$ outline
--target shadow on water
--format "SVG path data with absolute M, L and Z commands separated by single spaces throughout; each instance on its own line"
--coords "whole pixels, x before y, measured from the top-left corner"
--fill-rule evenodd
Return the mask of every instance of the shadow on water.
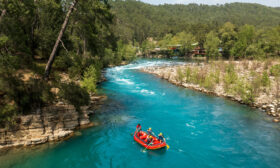
M 147 150 L 147 154 L 150 156 L 160 156 L 166 154 L 167 150 L 166 148 L 160 148 L 162 149 L 152 150 Z
M 140 153 L 147 154 L 149 157 L 154 156 L 160 156 L 166 154 L 166 153 L 168 149 L 165 147 L 166 148 L 162 148 L 155 150 L 149 150 L 144 147 L 138 143 L 136 142 L 134 142 L 134 143 L 137 148 L 137 151 L 138 149 Z

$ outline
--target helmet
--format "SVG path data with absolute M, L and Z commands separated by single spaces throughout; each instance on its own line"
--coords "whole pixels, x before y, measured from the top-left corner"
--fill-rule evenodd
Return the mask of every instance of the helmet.
M 162 136 L 162 133 L 158 134 Z
M 151 130 L 151 126 L 150 128 L 147 130 Z
M 148 137 L 152 138 L 152 136 L 150 136 Z

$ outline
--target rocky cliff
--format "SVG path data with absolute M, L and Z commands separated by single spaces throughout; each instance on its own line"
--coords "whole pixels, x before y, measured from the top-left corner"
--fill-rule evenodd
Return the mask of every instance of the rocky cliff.
M 75 129 L 80 128 L 88 127 L 94 124 L 90 122 L 89 117 L 90 114 L 94 113 L 95 109 L 99 107 L 106 97 L 102 96 L 92 96 L 91 99 L 91 104 L 88 106 L 81 107 L 81 112 L 77 112 L 74 106 L 62 103 L 62 102 L 40 109 L 33 113 L 34 114 L 19 116 L 16 123 L 13 127 L 0 129 L 0 149 L 17 146 L 25 146 L 39 144 L 51 141 L 61 140 L 70 137 L 73 133 Z

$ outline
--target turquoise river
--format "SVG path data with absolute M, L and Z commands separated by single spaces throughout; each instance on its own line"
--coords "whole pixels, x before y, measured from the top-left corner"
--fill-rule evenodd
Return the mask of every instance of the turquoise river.
M 75 136 L 65 141 L 57 143 L 50 143 L 29 148 L 11 150 L 0 155 L 0 167 L 15 168 L 109 168 L 140 168 L 147 167 L 160 168 L 211 167 L 215 168 L 238 167 L 250 167 L 255 168 L 280 167 L 280 128 L 279 124 L 272 123 L 270 118 L 260 111 L 225 99 L 207 95 L 173 85 L 152 75 L 143 73 L 138 70 L 142 67 L 158 65 L 163 66 L 170 64 L 183 64 L 183 62 L 162 60 L 140 60 L 131 64 L 107 69 L 106 74 L 107 81 L 102 83 L 99 88 L 100 92 L 106 94 L 108 98 L 92 120 L 100 125 L 87 129 L 78 131 Z M 155 133 L 162 132 L 166 138 L 170 148 L 154 151 L 143 151 L 142 147 L 133 140 L 132 134 L 137 123 L 141 123 L 143 130 L 151 126 Z

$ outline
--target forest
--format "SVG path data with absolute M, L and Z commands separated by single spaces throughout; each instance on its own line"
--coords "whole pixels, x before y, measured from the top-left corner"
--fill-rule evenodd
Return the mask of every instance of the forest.
M 12 1 L 6 0 L 1 0 L 0 3 L 0 108 L 0 125 L 3 126 L 14 122 L 14 116 L 21 114 L 27 114 L 34 111 L 39 108 L 56 102 L 62 100 L 74 105 L 78 111 L 80 106 L 89 104 L 89 96 L 96 91 L 96 83 L 100 81 L 101 68 L 102 69 L 110 65 L 117 65 L 124 61 L 130 61 L 135 55 L 135 49 L 131 44 L 120 41 L 114 32 L 112 26 L 115 21 L 115 17 L 110 10 L 110 6 L 107 1 L 93 0 L 89 1 L 39 0 Z M 55 54 L 56 58 L 51 65 L 46 80 L 46 66 L 57 40 L 59 42 Z M 64 32 L 61 30 L 67 14 L 70 16 Z M 58 35 L 62 32 L 63 34 L 62 38 L 58 40 Z M 70 11 L 72 6 L 73 11 Z
M 190 54 L 193 49 L 197 46 L 205 49 L 207 58 L 215 59 L 219 58 L 248 59 L 258 59 L 279 56 L 280 42 L 280 12 L 279 8 L 267 7 L 259 4 L 239 3 L 234 3 L 214 6 L 193 4 L 185 5 L 170 5 L 168 4 L 156 6 L 132 0 L 125 1 L 116 1 L 112 2 L 112 9 L 117 18 L 117 25 L 115 29 L 120 38 L 124 41 L 132 41 L 135 45 L 139 45 L 144 55 L 158 47 L 165 49 L 173 45 L 181 44 L 179 56 L 184 56 Z M 165 52 L 162 54 L 174 54 L 169 52 Z
M 280 9 L 264 6 L 259 4 L 243 3 L 233 3 L 215 6 L 200 4 L 178 5 L 163 4 L 165 5 L 152 5 L 133 0 L 127 0 L 125 1 L 117 0 L 112 2 L 111 3 L 113 12 L 117 18 L 117 24 L 115 30 L 124 41 L 136 41 L 142 43 L 147 37 L 162 38 L 169 33 L 174 35 L 183 31 L 190 32 L 195 35 L 200 34 L 206 34 L 211 31 L 216 31 L 227 22 L 230 22 L 238 27 L 242 26 L 246 24 L 254 26 L 258 29 L 264 29 L 270 27 L 279 26 L 280 22 Z
M 89 1 L 67 0 L 32 0 L 18 1 L 0 0 L 0 126 L 13 123 L 15 116 L 32 112 L 41 107 L 63 100 L 75 106 L 78 111 L 80 106 L 88 105 L 90 95 L 96 93 L 96 85 L 101 79 L 101 70 L 109 66 L 118 65 L 125 61 L 129 62 L 135 59 L 138 49 L 143 53 L 156 47 L 164 47 L 177 43 L 182 44 L 182 55 L 193 50 L 193 43 L 197 43 L 206 49 L 207 57 L 215 59 L 221 57 L 238 59 L 242 58 L 251 59 L 279 56 L 280 40 L 280 9 L 268 7 L 257 4 L 236 3 L 214 6 L 192 4 L 186 5 L 163 5 L 155 6 L 133 0 L 121 1 L 93 0 Z M 224 49 L 222 55 L 218 50 L 219 46 Z M 152 42 L 147 39 L 152 38 L 157 42 Z M 61 29 L 65 23 L 65 30 Z M 50 61 L 51 56 L 56 59 Z M 69 13 L 69 20 L 66 19 Z M 63 35 L 58 38 L 59 34 Z

